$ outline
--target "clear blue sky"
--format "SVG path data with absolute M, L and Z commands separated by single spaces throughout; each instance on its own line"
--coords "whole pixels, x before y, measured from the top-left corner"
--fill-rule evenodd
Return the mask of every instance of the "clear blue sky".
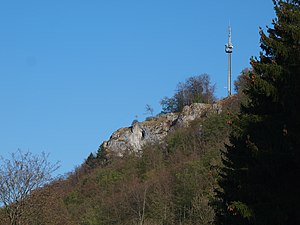
M 50 159 L 62 161 L 59 173 L 65 173 L 73 170 L 75 166 L 81 164 L 90 152 L 95 152 L 103 141 L 108 139 L 112 132 L 121 127 L 129 126 L 136 116 L 141 122 L 145 117 L 145 105 L 150 104 L 154 109 L 157 114 L 162 110 L 158 102 L 165 96 L 172 96 L 178 82 L 183 81 L 190 76 L 208 73 L 217 88 L 216 93 L 218 98 L 226 96 L 227 56 L 224 51 L 224 46 L 227 41 L 227 32 L 229 21 L 231 22 L 234 48 L 232 59 L 233 67 L 233 80 L 244 68 L 249 67 L 249 57 L 259 55 L 259 26 L 265 28 L 275 16 L 271 0 L 255 0 L 249 1 L 227 0 L 206 1 L 194 0 L 15 0 L 11 1 L 0 0 L 0 155 L 6 156 L 18 148 L 36 153 L 43 151 L 50 153 Z

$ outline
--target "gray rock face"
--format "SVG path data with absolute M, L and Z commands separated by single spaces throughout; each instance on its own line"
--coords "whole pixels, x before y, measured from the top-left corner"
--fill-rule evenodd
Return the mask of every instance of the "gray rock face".
M 114 132 L 108 141 L 105 141 L 102 146 L 107 153 L 113 153 L 119 156 L 123 156 L 124 153 L 128 151 L 137 152 L 141 151 L 143 146 L 151 143 L 160 142 L 166 137 L 168 133 L 175 129 L 179 127 L 188 127 L 191 121 L 201 118 L 206 117 L 212 113 L 221 113 L 221 105 L 217 104 L 211 104 L 195 103 L 189 106 L 185 106 L 181 113 L 170 113 L 161 115 L 154 118 L 148 121 L 140 122 L 136 122 L 133 126 L 125 128 L 121 128 Z

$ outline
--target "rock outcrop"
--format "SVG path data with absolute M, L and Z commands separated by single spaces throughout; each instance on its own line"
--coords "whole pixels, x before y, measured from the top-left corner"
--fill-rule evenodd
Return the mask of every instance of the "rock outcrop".
M 191 121 L 201 118 L 207 117 L 209 114 L 221 112 L 221 104 L 211 104 L 195 103 L 189 106 L 185 106 L 181 113 L 171 113 L 163 114 L 146 121 L 142 122 L 136 122 L 130 127 L 125 128 L 121 128 L 113 133 L 109 140 L 104 142 L 102 146 L 104 150 L 108 153 L 114 153 L 115 155 L 122 156 L 125 152 L 130 151 L 137 152 L 141 151 L 143 146 L 151 143 L 160 142 L 166 137 L 168 133 L 179 127 L 188 127 Z

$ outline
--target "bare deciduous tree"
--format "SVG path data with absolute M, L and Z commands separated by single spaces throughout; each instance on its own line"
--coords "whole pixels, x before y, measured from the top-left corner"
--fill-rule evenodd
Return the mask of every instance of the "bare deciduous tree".
M 146 104 L 145 109 L 146 109 L 146 113 L 144 114 L 150 114 L 150 115 L 152 118 L 154 114 L 154 110 L 152 106 L 148 104 Z
M 44 153 L 40 155 L 34 155 L 29 152 L 23 153 L 20 149 L 16 153 L 12 153 L 10 159 L 5 159 L 0 156 L 0 202 L 4 208 L 11 225 L 21 225 L 24 216 L 35 212 L 31 212 L 30 202 L 30 196 L 33 192 L 35 190 L 42 187 L 46 184 L 52 181 L 52 173 L 59 168 L 58 163 L 53 164 L 48 161 L 48 155 Z

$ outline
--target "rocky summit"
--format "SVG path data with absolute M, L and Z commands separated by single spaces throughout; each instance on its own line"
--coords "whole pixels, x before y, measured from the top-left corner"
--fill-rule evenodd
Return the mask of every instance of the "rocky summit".
M 108 141 L 104 141 L 102 145 L 103 149 L 108 154 L 113 154 L 119 156 L 123 156 L 125 152 L 137 152 L 141 151 L 143 146 L 149 144 L 153 143 L 160 142 L 166 137 L 168 133 L 179 127 L 188 127 L 192 121 L 198 119 L 207 117 L 210 114 L 215 113 L 219 114 L 222 109 L 221 105 L 217 103 L 213 104 L 195 103 L 189 106 L 185 106 L 181 113 L 168 113 L 157 116 L 143 122 L 135 122 L 132 126 L 124 128 L 119 129 L 113 133 Z

